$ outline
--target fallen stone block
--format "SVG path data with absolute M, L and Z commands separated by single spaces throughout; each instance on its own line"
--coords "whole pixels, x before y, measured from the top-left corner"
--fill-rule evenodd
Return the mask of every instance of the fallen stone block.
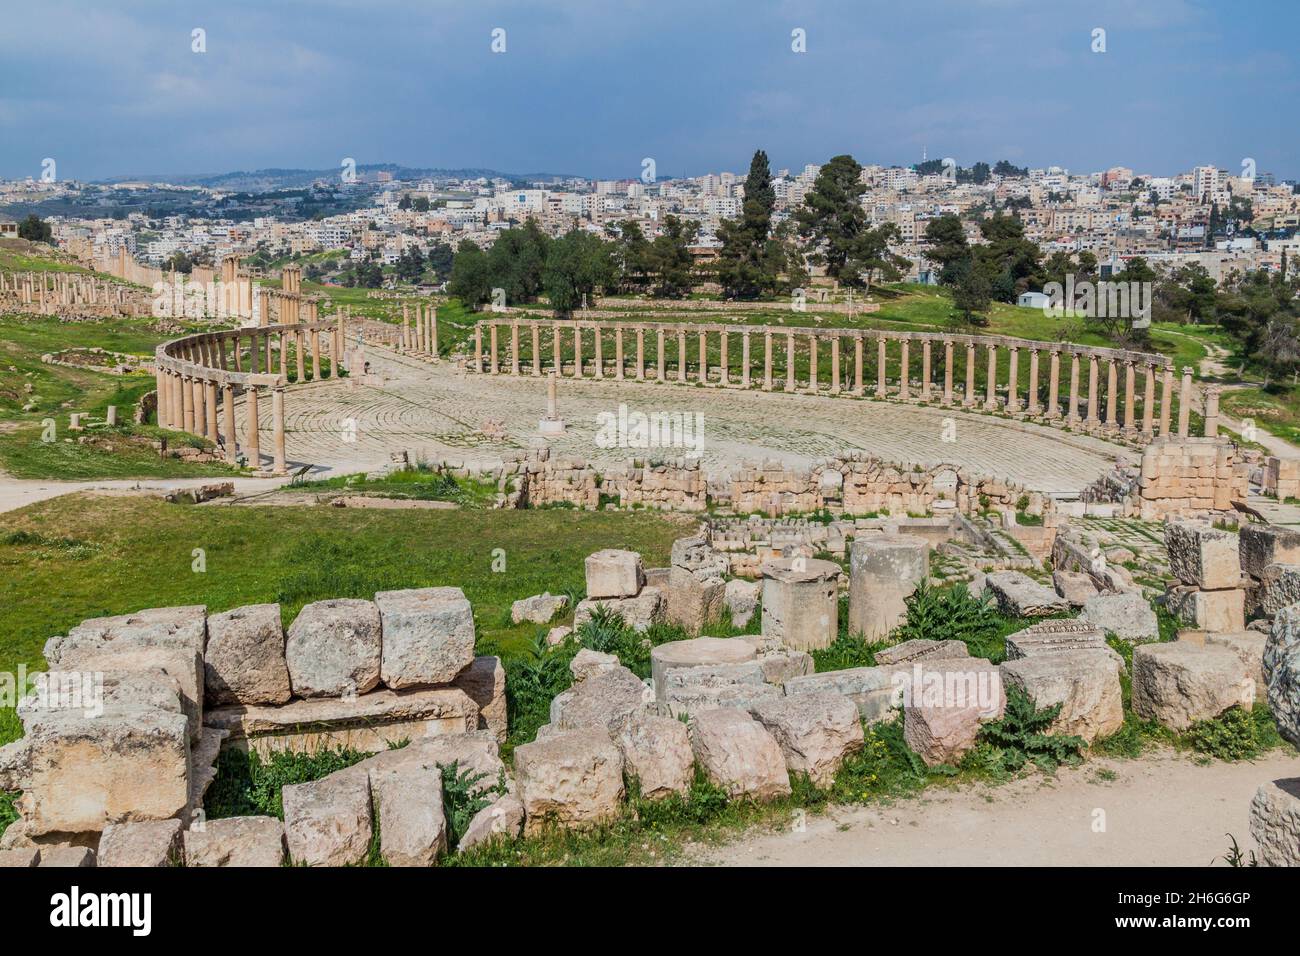
M 1263 658 L 1269 635 L 1256 631 L 1247 630 L 1239 632 L 1205 634 L 1204 641 L 1205 645 L 1223 647 L 1229 650 L 1239 658 L 1245 667 L 1247 676 L 1255 682 L 1256 698 L 1262 700 L 1266 693 L 1267 685 L 1263 671 Z
M 279 867 L 284 862 L 285 827 L 277 818 L 265 816 L 247 816 L 207 820 L 202 829 L 184 830 L 183 838 L 186 867 Z
M 471 606 L 460 587 L 431 587 L 379 592 L 374 597 L 381 621 L 382 639 L 381 680 L 392 689 L 447 684 L 474 661 L 475 630 Z
M 897 535 L 884 534 L 861 537 L 854 540 L 850 549 L 849 594 L 849 631 L 862 634 L 868 641 L 883 641 L 906 617 L 906 600 L 929 575 L 929 544 L 922 538 L 903 534 Z
M 380 832 L 380 853 L 390 867 L 431 867 L 447 848 L 447 826 L 444 812 L 442 774 L 436 767 L 400 766 L 369 769 L 368 778 Z
M 678 625 L 689 633 L 697 634 L 710 624 L 722 618 L 726 607 L 726 584 L 721 576 L 705 571 L 692 571 L 675 566 L 670 569 L 668 589 L 666 593 L 666 612 L 668 620 Z
M 570 828 L 584 828 L 613 820 L 618 816 L 623 792 L 623 756 L 603 728 L 589 728 L 556 733 L 543 740 L 536 740 L 517 748 L 514 755 L 518 794 L 524 807 L 526 832 L 531 835 L 541 831 L 549 824 Z
M 979 706 L 936 706 L 905 706 L 904 711 L 904 739 L 910 749 L 917 753 L 928 766 L 944 764 L 955 765 L 965 753 L 974 747 L 982 724 L 993 718 L 985 716 Z
M 207 711 L 207 726 L 228 732 L 227 746 L 255 750 L 264 758 L 277 751 L 312 753 L 322 749 L 345 748 L 375 753 L 399 742 L 444 734 L 462 734 L 479 729 L 479 709 L 466 692 L 454 687 L 401 690 L 378 689 L 351 700 L 335 698 L 301 699 L 279 707 L 230 706 Z
M 1274 618 L 1263 656 L 1263 672 L 1267 687 L 1267 701 L 1281 735 L 1300 749 L 1300 606 L 1291 606 L 1280 611 Z
M 782 689 L 765 681 L 762 666 L 756 660 L 738 664 L 710 665 L 671 669 L 666 673 L 663 706 L 672 717 L 691 716 L 702 711 L 725 707 L 737 707 L 747 710 L 762 702 L 783 697 Z
M 1291 605 L 1300 602 L 1300 566 L 1289 564 L 1272 564 L 1265 567 L 1258 578 L 1260 582 L 1256 592 L 1259 610 L 1265 614 L 1272 615 Z
M 1197 721 L 1214 718 L 1234 706 L 1249 707 L 1253 704 L 1254 688 L 1240 659 L 1232 652 L 1221 647 L 1203 646 L 1181 642 L 1138 645 L 1133 654 L 1132 707 L 1139 716 L 1156 721 L 1176 731 L 1184 731 Z
M 1258 859 L 1262 865 L 1274 867 L 1300 867 L 1300 778 L 1274 780 L 1260 786 L 1252 801 L 1250 811 L 1250 832 L 1258 847 Z
M 757 609 L 761 592 L 761 585 L 757 582 L 736 579 L 725 583 L 725 604 L 730 614 L 732 625 L 738 628 L 746 628 Z
M 1172 574 L 1185 584 L 1208 590 L 1235 588 L 1240 586 L 1241 566 L 1238 536 L 1232 532 L 1215 528 L 1207 522 L 1191 520 L 1169 519 L 1165 528 L 1165 542 Z
M 286 657 L 293 693 L 301 697 L 350 697 L 367 693 L 379 685 L 382 644 L 379 612 L 373 602 L 353 599 L 333 599 L 305 605 L 287 631 Z
M 959 640 L 944 640 L 912 639 L 877 651 L 875 657 L 877 665 L 890 665 L 932 660 L 965 658 L 970 656 L 966 643 Z
M 548 592 L 543 593 L 513 602 L 511 613 L 512 623 L 517 624 L 528 622 L 540 624 L 547 624 L 568 605 L 568 597 L 564 595 L 552 595 Z
M 749 641 L 733 638 L 700 637 L 692 639 L 661 644 L 651 649 L 652 680 L 657 698 L 662 702 L 665 689 L 664 677 L 669 670 L 681 667 L 692 667 L 701 665 L 742 663 L 754 660 L 758 654 L 755 648 Z
M 1046 616 L 1063 612 L 1069 609 L 1068 603 L 1052 589 L 1038 583 L 1020 571 L 998 571 L 986 575 L 984 588 L 991 594 L 999 609 L 1003 614 L 1014 617 L 1027 617 Z
M 525 818 L 524 806 L 517 796 L 506 794 L 500 796 L 490 804 L 482 809 L 472 818 L 458 844 L 457 852 L 464 852 L 474 847 L 496 839 L 515 840 L 521 833 Z
M 1265 569 L 1271 564 L 1300 565 L 1300 531 L 1288 527 L 1250 522 L 1241 527 L 1238 537 L 1240 565 L 1243 571 L 1255 578 L 1261 578 Z
M 1093 624 L 1105 633 L 1113 634 L 1122 640 L 1133 642 L 1155 640 L 1160 636 L 1157 616 L 1150 604 L 1139 592 L 1125 592 L 1116 594 L 1100 594 L 1086 601 L 1078 621 Z
M 686 794 L 693 779 L 694 757 L 686 725 L 676 718 L 644 714 L 631 719 L 618 735 L 616 741 L 624 757 L 626 774 L 638 781 L 641 797 L 657 799 L 676 793 Z
M 42 846 L 37 867 L 68 868 L 90 868 L 96 865 L 95 852 L 88 847 L 64 844 Z
M 463 691 L 478 707 L 478 728 L 491 731 L 499 742 L 504 742 L 508 732 L 508 722 L 505 671 L 499 657 L 484 655 L 474 658 L 469 667 L 460 672 L 452 683 L 453 688 Z
M 35 846 L 11 849 L 0 849 L 0 868 L 28 868 L 38 866 L 40 859 L 40 848 Z
M 163 867 L 177 865 L 183 858 L 181 821 L 177 819 L 131 823 L 109 824 L 102 833 L 97 852 L 97 867 Z
M 457 776 L 473 780 L 469 791 L 481 795 L 489 794 L 504 783 L 509 787 L 509 778 L 495 738 L 489 731 L 480 730 L 467 733 L 442 735 L 414 740 L 407 746 L 378 753 L 355 765 L 355 769 L 367 773 L 429 769 L 453 768 Z
M 1086 601 L 1099 593 L 1099 589 L 1088 573 L 1058 570 L 1053 572 L 1053 586 L 1057 593 L 1072 607 L 1082 607 Z
M 1093 649 L 1044 654 L 1009 661 L 1001 665 L 1004 685 L 1021 689 L 1039 710 L 1060 704 L 1061 710 L 1049 729 L 1050 734 L 1080 736 L 1088 743 L 1117 732 L 1124 722 L 1119 666 L 1109 653 Z
M 207 646 L 205 654 L 205 690 L 208 706 L 227 704 L 284 704 L 292 697 L 279 604 L 259 604 L 241 607 L 209 617 Z
M 781 748 L 789 773 L 804 773 L 819 787 L 829 787 L 846 757 L 862 748 L 864 740 L 862 724 L 856 706 L 847 697 L 831 692 L 821 692 L 761 702 L 752 708 L 752 714 L 771 734 Z
M 1166 607 L 1175 618 L 1200 630 L 1219 632 L 1239 632 L 1245 629 L 1245 591 L 1241 589 L 1210 591 L 1197 589 L 1187 585 L 1170 587 L 1165 596 Z
M 585 559 L 585 574 L 588 599 L 619 598 L 636 597 L 645 585 L 645 577 L 641 555 L 635 552 L 615 549 L 606 549 L 592 554 Z
M 764 679 L 767 683 L 780 686 L 792 678 L 811 674 L 816 670 L 813 658 L 806 651 L 779 651 L 760 652 L 757 659 L 762 669 Z
M 589 677 L 606 670 L 622 667 L 617 655 L 598 652 L 584 647 L 578 652 L 570 663 L 570 670 L 573 675 L 575 683 L 579 683 Z
M 343 866 L 360 864 L 366 859 L 372 837 L 371 796 L 368 773 L 356 771 L 355 767 L 342 770 L 315 781 L 284 786 L 282 790 L 285 835 L 291 862 L 311 866 Z
M 698 712 L 689 723 L 689 735 L 696 761 L 710 780 L 722 788 L 732 797 L 747 797 L 757 800 L 768 800 L 789 794 L 791 790 L 785 760 L 779 745 L 771 733 L 744 711 L 735 707 Z
M 895 691 L 893 668 L 875 667 L 859 667 L 813 674 L 789 679 L 783 684 L 786 697 L 831 692 L 846 697 L 856 706 L 861 718 L 870 723 L 891 719 L 898 701 Z
M 638 596 L 627 598 L 590 599 L 579 602 L 575 608 L 574 621 L 574 628 L 580 628 L 592 615 L 596 607 L 604 608 L 621 617 L 627 625 L 637 632 L 644 632 L 653 624 L 663 619 L 665 611 L 665 602 L 662 594 L 657 588 L 645 587 Z
M 557 730 L 565 731 L 598 727 L 608 732 L 615 732 L 635 715 L 644 712 L 654 701 L 653 693 L 647 685 L 627 668 L 616 666 L 600 671 L 562 692 L 552 699 L 550 707 L 550 722 Z

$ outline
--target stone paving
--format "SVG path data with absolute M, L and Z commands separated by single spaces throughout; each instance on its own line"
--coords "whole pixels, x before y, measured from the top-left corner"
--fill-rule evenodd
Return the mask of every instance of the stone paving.
M 291 469 L 310 462 L 318 472 L 344 473 L 387 466 L 393 452 L 406 450 L 413 460 L 461 459 L 467 464 L 488 465 L 507 451 L 550 444 L 555 454 L 608 463 L 634 456 L 677 457 L 684 449 L 601 448 L 596 441 L 600 413 L 618 414 L 620 402 L 632 412 L 703 414 L 703 463 L 708 472 L 720 474 L 743 460 L 777 459 L 788 464 L 802 464 L 847 448 L 865 450 L 885 460 L 922 465 L 952 463 L 980 473 L 1012 479 L 1034 490 L 1071 496 L 1119 461 L 1137 463 L 1134 452 L 1102 440 L 1031 424 L 936 407 L 712 387 L 606 380 L 560 380 L 558 412 L 569 424 L 564 436 L 542 440 L 537 429 L 547 403 L 544 378 L 477 375 L 459 371 L 450 363 L 429 364 L 372 346 L 368 351 L 373 385 L 347 380 L 289 389 L 286 395 L 287 447 Z M 264 432 L 269 426 L 270 414 L 260 415 Z

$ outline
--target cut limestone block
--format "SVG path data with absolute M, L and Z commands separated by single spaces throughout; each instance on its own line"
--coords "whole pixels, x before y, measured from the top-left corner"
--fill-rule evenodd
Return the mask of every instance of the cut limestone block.
M 1088 599 L 1078 620 L 1094 625 L 1104 632 L 1130 642 L 1154 640 L 1159 639 L 1159 627 L 1156 613 L 1143 595 L 1137 592 L 1123 592 L 1115 594 L 1100 594 Z
M 620 616 L 627 625 L 637 632 L 644 632 L 653 624 L 663 619 L 666 605 L 662 592 L 658 589 L 646 586 L 636 597 L 620 598 L 592 599 L 583 600 L 576 605 L 574 617 L 574 628 L 579 628 L 591 617 L 596 608 L 604 608 L 611 612 Z
M 552 595 L 548 592 L 543 593 L 513 602 L 511 614 L 512 623 L 517 624 L 527 622 L 547 625 L 555 615 L 568 606 L 568 597 L 564 595 Z
M 909 706 L 904 707 L 904 739 L 910 749 L 917 753 L 928 766 L 943 764 L 955 765 L 965 753 L 975 746 L 979 730 L 983 723 L 996 718 L 1001 713 L 989 715 L 978 705 L 954 706 Z
M 259 604 L 241 607 L 209 617 L 207 646 L 205 654 L 205 683 L 208 706 L 227 704 L 284 704 L 291 698 L 290 678 L 285 655 L 285 641 L 279 604 Z
M 898 703 L 894 679 L 895 669 L 887 667 L 858 667 L 812 674 L 788 679 L 783 686 L 787 697 L 825 692 L 832 692 L 846 697 L 857 707 L 860 717 L 870 723 L 891 719 Z
M 707 571 L 693 571 L 677 566 L 670 568 L 668 589 L 666 593 L 666 612 L 668 620 L 684 629 L 689 633 L 697 634 L 711 623 L 722 619 L 726 608 L 726 583 L 720 575 Z
M 1186 584 L 1210 590 L 1240 587 L 1241 567 L 1238 536 L 1234 533 L 1215 528 L 1207 522 L 1191 520 L 1171 519 L 1166 522 L 1165 539 L 1171 571 L 1176 578 Z
M 522 802 L 514 794 L 504 794 L 482 809 L 472 818 L 460 840 L 457 848 L 458 852 L 463 852 L 475 846 L 497 839 L 514 840 L 519 836 L 524 823 L 525 813 Z
M 762 633 L 764 637 L 779 640 L 791 649 L 808 651 L 829 646 L 838 634 L 838 584 L 842 569 L 833 562 L 808 558 L 797 557 L 765 562 L 762 566 Z
M 585 570 L 587 597 L 591 599 L 635 597 L 646 583 L 641 555 L 635 552 L 615 549 L 606 549 L 588 556 L 585 560 Z
M 447 684 L 472 663 L 474 656 L 475 630 L 471 606 L 460 587 L 432 587 L 380 592 L 374 596 L 381 620 L 382 638 L 381 680 L 392 689 Z
M 862 748 L 864 737 L 861 721 L 856 707 L 847 697 L 830 692 L 791 696 L 760 703 L 753 707 L 752 714 L 771 734 L 781 748 L 789 773 L 805 773 L 818 786 L 825 787 L 830 784 L 846 757 Z
M 687 792 L 692 782 L 694 758 L 686 725 L 676 718 L 643 714 L 632 719 L 621 731 L 616 740 L 625 760 L 627 777 L 637 779 L 642 797 L 654 799 Z
M 1157 721 L 1176 731 L 1186 730 L 1195 722 L 1216 717 L 1234 706 L 1251 707 L 1254 697 L 1253 682 L 1247 677 L 1245 666 L 1234 653 L 1221 647 L 1199 646 L 1189 642 L 1171 642 L 1135 646 L 1133 657 L 1132 706 L 1139 716 Z
M 379 611 L 373 602 L 354 599 L 332 599 L 305 605 L 287 631 L 286 658 L 294 694 L 301 697 L 352 697 L 373 690 L 379 684 L 382 641 Z
M 1300 749 L 1300 605 L 1281 610 L 1274 618 L 1263 656 L 1263 672 L 1267 687 L 1267 701 L 1281 735 Z
M 788 795 L 791 791 L 785 760 L 779 745 L 773 736 L 747 713 L 735 707 L 699 712 L 690 721 L 689 734 L 696 761 L 708 777 L 732 797 L 747 797 L 758 800 L 766 800 Z
M 413 769 L 434 769 L 454 766 L 457 776 L 468 775 L 477 781 L 469 787 L 474 794 L 483 795 L 491 793 L 504 782 L 509 785 L 508 775 L 499 754 L 499 748 L 495 737 L 488 731 L 480 730 L 467 733 L 442 735 L 415 740 L 406 746 L 380 752 L 354 765 L 354 769 L 368 773 Z
M 672 717 L 689 716 L 701 711 L 724 707 L 738 707 L 747 710 L 760 702 L 781 698 L 781 689 L 766 681 L 762 665 L 756 660 L 733 664 L 699 665 L 668 670 L 664 676 L 664 699 L 662 703 Z
M 651 649 L 652 678 L 657 699 L 663 702 L 665 691 L 664 677 L 668 670 L 679 667 L 689 667 L 707 664 L 720 664 L 741 663 L 754 660 L 757 655 L 755 647 L 748 641 L 732 638 L 699 637 L 692 639 L 661 644 Z
M 1300 565 L 1300 531 L 1288 527 L 1257 523 L 1242 525 L 1238 537 L 1240 562 L 1243 571 L 1255 578 L 1261 578 L 1266 567 L 1272 564 L 1291 565 Z
M 1263 670 L 1263 658 L 1269 635 L 1258 631 L 1248 631 L 1204 634 L 1205 645 L 1223 647 L 1233 652 L 1242 662 L 1246 669 L 1246 674 L 1254 681 L 1257 700 L 1264 700 L 1267 688 Z
M 1200 590 L 1188 585 L 1171 586 L 1165 596 L 1166 606 L 1170 613 L 1181 622 L 1200 630 L 1218 632 L 1239 632 L 1245 629 L 1245 591 L 1241 589 L 1217 590 Z
M 499 657 L 485 655 L 476 657 L 469 666 L 458 675 L 452 683 L 452 687 L 461 690 L 473 700 L 479 711 L 479 728 L 490 730 L 499 742 L 504 742 L 507 735 L 507 704 L 505 671 Z
M 952 659 L 970 657 L 966 643 L 959 640 L 944 640 L 912 639 L 877 651 L 875 657 L 877 665 L 890 665 L 942 659 Z
M 1266 566 L 1261 573 L 1259 586 L 1256 592 L 1260 610 L 1265 614 L 1272 615 L 1293 604 L 1300 602 L 1300 566 L 1288 564 L 1272 564 Z
M 23 848 L 5 849 L 0 849 L 0 868 L 29 868 L 38 866 L 41 852 L 38 846 L 28 846 Z
M 209 727 L 230 732 L 225 745 L 242 750 L 253 749 L 265 758 L 278 750 L 312 754 L 323 749 L 345 748 L 374 753 L 399 742 L 443 734 L 462 734 L 479 728 L 479 708 L 465 692 L 454 687 L 397 691 L 381 689 L 360 696 L 351 701 L 334 698 L 300 699 L 280 707 L 236 706 L 210 709 L 205 717 Z
M 1068 610 L 1069 604 L 1051 588 L 1038 583 L 1020 571 L 998 571 L 986 575 L 985 588 L 992 596 L 1003 614 L 1015 617 L 1031 617 L 1055 614 Z
M 372 835 L 371 796 L 368 772 L 358 772 L 353 766 L 318 780 L 284 786 L 282 790 L 286 842 L 292 863 L 313 866 L 338 866 L 355 865 L 364 861 L 368 853 Z
M 812 674 L 815 670 L 814 660 L 808 652 L 788 650 L 778 650 L 774 651 L 760 651 L 758 658 L 766 682 L 778 686 L 782 685 L 791 678 Z
M 1258 847 L 1258 859 L 1264 866 L 1283 867 L 1300 867 L 1300 777 L 1273 781 L 1264 784 L 1258 789 L 1252 801 L 1250 811 L 1250 832 Z
M 1082 607 L 1087 600 L 1097 595 L 1100 591 L 1090 575 L 1086 573 L 1058 570 L 1053 572 L 1053 586 L 1057 593 L 1069 603 L 1071 607 Z
M 514 761 L 519 797 L 524 806 L 527 832 L 534 835 L 550 824 L 571 828 L 585 828 L 617 818 L 624 791 L 622 754 L 602 727 L 555 733 L 547 738 L 522 745 L 515 750 Z
M 96 865 L 95 852 L 88 847 L 66 844 L 55 844 L 41 847 L 38 867 L 67 868 L 90 868 Z
M 184 857 L 181 847 L 181 822 L 177 819 L 111 824 L 104 829 L 97 849 L 97 867 L 163 867 L 175 865 Z
M 444 812 L 442 774 L 436 767 L 398 766 L 369 769 L 368 776 L 371 794 L 380 829 L 380 853 L 390 867 L 431 867 L 447 848 L 447 825 Z
M 283 823 L 272 816 L 247 816 L 226 818 L 206 821 L 202 829 L 187 829 L 183 834 L 185 861 L 186 867 L 279 867 L 283 864 L 285 835 Z
M 653 693 L 643 681 L 626 668 L 618 666 L 607 669 L 585 679 L 554 697 L 550 705 L 550 722 L 556 730 L 563 731 L 594 728 L 615 732 L 635 715 L 644 712 L 654 701 Z
M 849 631 L 862 634 L 868 641 L 883 641 L 906 617 L 906 600 L 929 575 L 929 545 L 922 537 L 885 534 L 856 538 L 850 548 L 849 592 Z
M 582 648 L 571 661 L 569 667 L 575 683 L 579 683 L 589 677 L 606 670 L 621 667 L 618 657 L 613 654 L 608 654 L 595 651 L 588 648 Z
M 757 582 L 735 579 L 725 583 L 725 601 L 733 626 L 740 628 L 746 627 L 757 609 L 761 592 L 761 585 Z
M 1101 650 L 1075 650 L 1034 656 L 1009 661 L 1001 665 L 1004 684 L 1024 691 L 1039 710 L 1060 704 L 1061 710 L 1049 729 L 1050 733 L 1060 735 L 1078 735 L 1088 742 L 1116 733 L 1124 723 L 1119 666 L 1111 655 Z

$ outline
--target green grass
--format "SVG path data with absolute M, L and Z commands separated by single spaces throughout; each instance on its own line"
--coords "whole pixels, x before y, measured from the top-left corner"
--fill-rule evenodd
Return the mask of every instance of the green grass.
M 496 498 L 496 484 L 489 481 L 472 481 L 434 470 L 426 466 L 418 465 L 412 467 L 373 477 L 361 473 L 318 480 L 296 481 L 281 487 L 281 491 L 335 491 L 351 494 L 424 501 L 446 501 L 473 508 L 488 508 Z

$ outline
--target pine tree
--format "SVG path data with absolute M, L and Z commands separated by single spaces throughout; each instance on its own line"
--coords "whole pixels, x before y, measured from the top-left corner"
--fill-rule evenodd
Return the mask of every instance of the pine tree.
M 719 280 L 728 296 L 741 299 L 755 299 L 771 291 L 777 283 L 777 276 L 769 269 L 769 258 L 765 254 L 776 196 L 771 183 L 770 165 L 766 154 L 762 149 L 755 151 L 746 181 L 741 218 L 723 222 L 720 229 L 723 246 L 720 253 Z

